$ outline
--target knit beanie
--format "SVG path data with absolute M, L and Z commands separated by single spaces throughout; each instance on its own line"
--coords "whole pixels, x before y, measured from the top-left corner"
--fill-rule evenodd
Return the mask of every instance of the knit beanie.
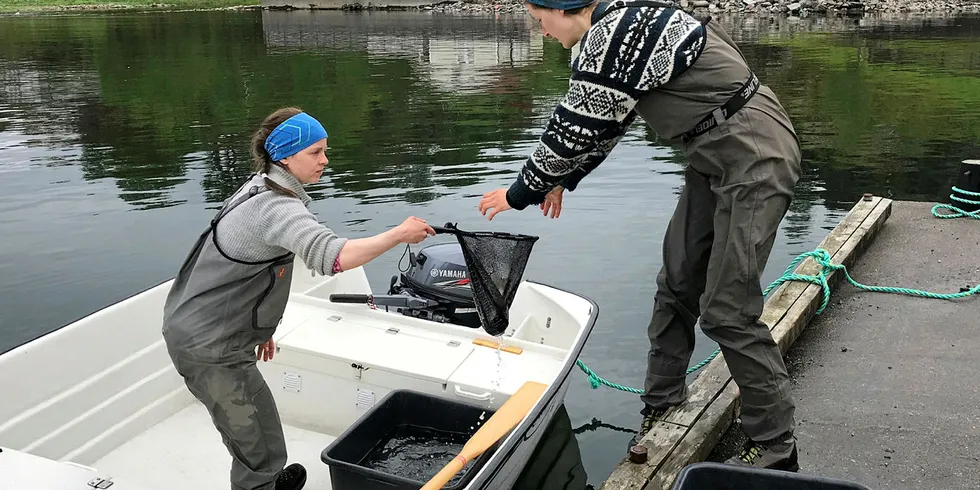
M 585 7 L 594 3 L 599 0 L 525 0 L 529 3 L 538 7 L 555 9 L 560 10 L 570 10 Z

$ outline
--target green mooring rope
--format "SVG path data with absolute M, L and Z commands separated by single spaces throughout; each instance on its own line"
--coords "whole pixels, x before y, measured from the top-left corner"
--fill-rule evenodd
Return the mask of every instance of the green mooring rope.
M 969 217 L 976 219 L 980 219 L 980 210 L 969 212 L 949 204 L 937 204 L 932 209 L 932 213 L 935 217 L 940 218 L 948 219 L 952 218 Z M 973 205 L 980 205 L 980 201 L 976 201 L 962 198 L 955 195 L 955 193 L 950 195 L 951 200 Z M 980 193 L 967 191 L 954 186 L 952 188 L 954 192 L 958 192 L 967 196 L 980 198 Z M 939 213 L 938 209 L 944 209 L 949 211 L 949 213 Z
M 595 373 L 579 359 L 575 362 L 588 376 L 591 387 L 595 389 L 602 385 L 617 389 L 626 392 L 637 394 L 643 394 L 642 390 L 613 383 L 602 378 Z M 707 358 L 695 365 L 688 368 L 686 374 L 690 374 L 706 365 L 720 353 L 720 349 L 716 348 Z
M 823 300 L 821 305 L 816 311 L 817 315 L 821 314 L 828 305 L 830 297 L 830 288 L 826 278 L 835 271 L 842 271 L 850 284 L 864 291 L 901 294 L 928 298 L 949 300 L 961 298 L 980 293 L 980 284 L 972 288 L 956 293 L 938 293 L 906 288 L 863 285 L 854 280 L 849 274 L 843 264 L 832 264 L 830 252 L 819 248 L 813 251 L 802 253 L 790 263 L 782 276 L 768 286 L 763 293 L 765 295 L 782 283 L 790 281 L 802 281 L 822 286 L 823 292 Z M 602 385 L 635 394 L 642 394 L 642 390 L 621 385 L 602 379 L 579 359 L 575 362 L 588 377 L 591 387 L 595 389 Z M 952 218 L 967 216 L 980 219 L 980 211 L 967 212 L 949 205 L 936 205 L 932 211 L 935 216 L 941 218 Z M 821 267 L 821 271 L 815 275 L 797 274 L 793 272 L 797 265 L 807 258 L 813 258 Z M 716 349 L 707 358 L 687 370 L 686 374 L 691 374 L 706 365 L 717 356 L 721 349 Z M 936 214 L 938 208 L 950 209 L 959 214 Z M 972 193 L 963 191 L 955 187 L 952 189 L 968 195 L 980 197 L 980 193 Z M 955 200 L 971 203 L 971 201 L 951 196 Z

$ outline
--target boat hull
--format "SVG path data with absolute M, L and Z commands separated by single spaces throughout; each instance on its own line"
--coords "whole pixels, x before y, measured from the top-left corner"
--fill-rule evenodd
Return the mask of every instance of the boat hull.
M 574 345 L 570 350 L 559 376 L 543 397 L 544 401 L 517 426 L 497 451 L 500 460 L 496 457 L 482 469 L 466 488 L 470 490 L 512 489 L 520 477 L 537 447 L 541 444 L 541 440 L 556 413 L 562 406 L 571 382 L 571 374 L 578 358 L 593 329 L 598 316 L 598 307 L 590 298 L 584 298 L 592 304 L 590 317 Z M 545 285 L 554 289 L 561 289 Z
M 499 468 L 482 472 L 487 474 L 484 479 L 479 474 L 466 488 L 471 490 L 512 489 L 518 481 L 546 432 L 545 428 L 549 426 L 564 401 L 564 397 L 570 384 L 570 376 L 565 376 L 554 396 L 542 409 L 534 421 L 523 430 L 506 458 L 499 463 Z
M 362 269 L 355 269 L 324 280 L 296 274 L 289 316 L 275 335 L 280 349 L 272 361 L 258 363 L 276 397 L 285 427 L 313 442 L 300 452 L 328 480 L 319 452 L 364 412 L 358 396 L 371 389 L 379 400 L 390 390 L 408 388 L 471 403 L 499 405 L 525 381 L 544 382 L 550 386 L 529 414 L 500 443 L 485 466 L 473 478 L 466 489 L 511 489 L 519 478 L 564 399 L 571 381 L 570 375 L 597 318 L 598 308 L 592 300 L 543 284 L 525 281 L 512 309 L 514 329 L 495 339 L 478 330 L 443 325 L 363 307 L 330 304 L 327 299 L 331 293 L 371 293 Z M 199 460 L 213 461 L 208 467 L 225 466 L 228 457 L 202 406 L 194 400 L 172 365 L 161 337 L 162 307 L 171 283 L 166 281 L 0 355 L 0 389 L 6 400 L 0 407 L 0 444 L 9 450 L 3 461 L 12 461 L 13 452 L 31 457 L 42 468 L 51 463 L 60 471 L 66 463 L 91 475 L 116 475 L 118 488 L 151 489 L 168 479 L 159 475 L 180 466 L 184 481 L 171 483 L 189 488 L 225 484 L 228 473 L 202 470 Z M 198 461 L 189 457 L 185 442 L 175 443 L 168 435 L 183 431 L 201 437 L 194 449 L 202 451 Z M 59 477 L 59 471 L 32 472 L 51 479 L 50 488 L 70 488 L 81 475 Z M 499 340 L 522 353 L 498 352 L 486 345 Z M 0 489 L 13 484 L 0 472 Z M 301 378 L 303 387 L 291 383 Z

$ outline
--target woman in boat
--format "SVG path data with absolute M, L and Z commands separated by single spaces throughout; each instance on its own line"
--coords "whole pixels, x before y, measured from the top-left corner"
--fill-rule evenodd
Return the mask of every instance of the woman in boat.
M 276 347 L 272 338 L 286 307 L 293 271 L 294 257 L 298 255 L 309 269 L 326 276 L 363 265 L 401 243 L 418 243 L 436 232 L 423 220 L 411 216 L 398 226 L 374 236 L 355 239 L 342 238 L 320 223 L 307 207 L 311 201 L 303 186 L 318 182 L 327 163 L 327 133 L 316 119 L 296 108 L 282 108 L 267 117 L 251 140 L 256 173 L 228 199 L 195 244 L 175 279 L 164 308 L 163 335 L 175 367 L 194 396 L 204 404 L 232 457 L 230 477 L 232 490 L 299 490 L 306 482 L 306 471 L 298 462 L 284 468 L 287 456 L 283 432 L 274 398 L 256 364 L 258 358 L 266 361 L 272 358 Z
M 568 93 L 556 108 L 536 148 L 511 186 L 486 193 L 477 207 L 491 220 L 498 212 L 539 204 L 545 215 L 559 216 L 564 189 L 571 191 L 604 160 L 638 116 L 686 155 L 685 185 L 666 232 L 652 318 L 648 327 L 649 347 L 640 431 L 630 444 L 636 444 L 670 408 L 687 400 L 686 372 L 695 343 L 694 328 L 699 316 L 703 332 L 718 344 L 741 394 L 741 425 L 749 440 L 730 463 L 797 471 L 794 404 L 784 362 L 766 324 L 759 320 L 764 307 L 760 281 L 779 226 L 791 202 L 801 171 L 801 149 L 792 123 L 772 90 L 760 84 L 731 38 L 715 20 L 700 21 L 670 4 L 641 0 L 597 4 L 594 0 L 530 0 L 526 7 L 547 36 L 558 39 L 566 49 L 581 45 L 580 54 L 573 60 Z

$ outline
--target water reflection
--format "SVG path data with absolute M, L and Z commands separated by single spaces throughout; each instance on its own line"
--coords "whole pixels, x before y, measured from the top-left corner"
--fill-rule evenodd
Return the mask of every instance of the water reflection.
M 945 202 L 960 161 L 980 152 L 980 15 L 927 17 L 899 15 L 857 19 L 831 18 L 808 21 L 770 23 L 740 18 L 726 19 L 744 47 L 743 52 L 765 81 L 772 85 L 791 114 L 803 141 L 805 164 L 813 170 L 810 180 L 819 186 L 824 205 L 836 209 L 848 208 L 861 193 L 869 192 L 899 199 Z
M 372 12 L 367 14 L 308 11 L 300 12 L 267 11 L 262 13 L 264 39 L 270 52 L 292 52 L 296 50 L 313 52 L 334 51 L 357 51 L 367 53 L 370 58 L 404 58 L 416 62 L 420 73 L 426 76 L 425 81 L 439 91 L 457 94 L 482 92 L 493 93 L 507 93 L 516 87 L 518 81 L 511 68 L 542 60 L 544 40 L 528 16 L 464 16 L 427 12 Z
M 29 130 L 38 134 L 77 134 L 69 141 L 82 147 L 81 165 L 88 180 L 115 179 L 120 198 L 140 209 L 171 206 L 185 202 L 173 198 L 174 187 L 186 181 L 189 172 L 203 171 L 203 194 L 208 203 L 220 200 L 249 172 L 248 137 L 262 116 L 283 105 L 298 105 L 321 118 L 331 134 L 333 180 L 313 190 L 315 195 L 331 186 L 334 195 L 355 197 L 363 202 L 402 200 L 424 202 L 503 171 L 492 164 L 524 157 L 509 148 L 524 141 L 535 117 L 534 98 L 557 92 L 561 77 L 541 73 L 544 49 L 541 36 L 532 34 L 525 16 L 467 19 L 453 16 L 267 12 L 259 14 L 172 14 L 166 17 L 90 16 L 67 19 L 38 18 L 19 23 L 8 20 L 0 76 L 6 83 L 4 102 L 17 116 L 2 119 L 4 130 Z M 58 49 L 36 48 L 33 42 L 39 36 Z M 76 59 L 66 71 L 58 58 L 66 55 Z
M 333 177 L 313 192 L 320 197 L 327 191 L 365 203 L 395 201 L 426 202 L 509 171 L 520 162 L 565 86 L 568 54 L 554 43 L 544 41 L 526 15 L 470 16 L 407 12 L 353 13 L 305 11 L 2 19 L 4 44 L 0 51 L 0 127 L 9 142 L 13 134 L 33 135 L 34 146 L 77 146 L 80 158 L 43 161 L 43 165 L 80 164 L 87 180 L 113 179 L 121 199 L 138 209 L 173 206 L 187 201 L 173 197 L 175 187 L 189 180 L 188 173 L 202 172 L 202 198 L 208 202 L 220 201 L 249 171 L 248 137 L 259 119 L 278 106 L 298 104 L 323 119 L 332 136 Z M 747 59 L 776 91 L 792 115 L 802 138 L 808 175 L 795 211 L 805 215 L 813 202 L 841 210 L 865 191 L 906 199 L 944 199 L 957 161 L 980 154 L 980 63 L 979 20 L 974 17 L 951 17 L 913 22 L 837 19 L 772 23 L 753 18 L 722 18 L 740 41 Z M 659 146 L 655 133 L 636 127 L 649 146 Z M 819 33 L 822 28 L 840 30 L 844 34 Z M 667 159 L 683 164 L 674 153 Z
M 283 105 L 298 105 L 321 118 L 331 135 L 329 175 L 312 189 L 314 212 L 342 236 L 376 234 L 414 213 L 436 222 L 456 221 L 466 229 L 498 229 L 541 236 L 525 276 L 593 297 L 603 312 L 582 359 L 602 377 L 630 386 L 643 386 L 645 336 L 663 232 L 682 184 L 683 160 L 641 123 L 631 129 L 607 161 L 569 197 L 560 221 L 546 220 L 532 210 L 488 222 L 476 213 L 476 195 L 509 182 L 533 147 L 551 109 L 567 87 L 569 52 L 538 34 L 526 15 L 459 16 L 430 13 L 207 12 L 0 17 L 0 226 L 0 353 L 171 276 L 215 207 L 250 173 L 249 138 L 263 116 Z M 774 280 L 793 256 L 813 248 L 864 191 L 906 200 L 945 201 L 959 161 L 980 156 L 980 16 L 903 19 L 760 19 L 721 16 L 751 64 L 789 110 L 803 143 L 805 175 L 779 235 L 763 282 Z M 628 433 L 610 429 L 638 423 L 638 401 L 633 395 L 590 390 L 584 379 L 570 388 L 568 398 L 584 464 L 597 482 L 620 460 Z M 400 249 L 381 258 L 366 269 L 372 284 L 383 289 L 397 266 Z M 694 363 L 715 349 L 699 333 Z
M 588 484 L 588 480 L 575 434 L 565 405 L 560 405 L 550 424 L 542 436 L 541 442 L 535 450 L 513 488 L 513 490 L 593 490 L 592 486 Z

